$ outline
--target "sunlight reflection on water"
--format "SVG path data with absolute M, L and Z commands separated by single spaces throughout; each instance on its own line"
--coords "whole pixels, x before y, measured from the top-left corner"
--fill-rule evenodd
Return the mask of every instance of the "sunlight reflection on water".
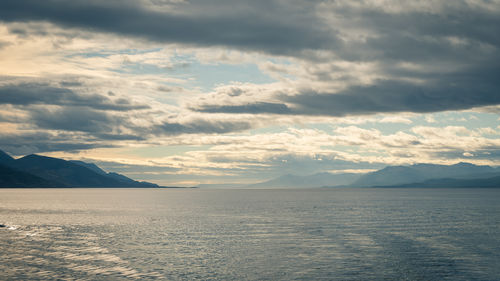
M 72 280 L 147 279 L 186 280 L 200 279 L 235 280 L 309 280 L 314 279 L 337 280 L 498 280 L 500 259 L 500 190 L 488 189 L 328 189 L 306 190 L 180 190 L 98 189 L 18 190 L 2 189 L 0 193 L 0 223 L 8 225 L 0 230 L 0 271 L 4 279 L 33 280 L 57 279 Z

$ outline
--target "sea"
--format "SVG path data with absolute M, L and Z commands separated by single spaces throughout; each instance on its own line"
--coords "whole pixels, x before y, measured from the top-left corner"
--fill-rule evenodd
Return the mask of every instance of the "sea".
M 313 189 L 246 190 L 242 189 L 0 189 L 0 235 L 0 280 L 500 280 L 500 189 L 460 188 L 453 189 L 383 188 L 323 188 Z

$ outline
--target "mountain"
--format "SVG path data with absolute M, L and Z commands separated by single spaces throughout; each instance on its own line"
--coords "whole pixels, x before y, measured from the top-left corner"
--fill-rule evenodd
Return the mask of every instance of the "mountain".
M 409 166 L 389 166 L 383 169 L 370 173 L 365 174 L 351 184 L 351 186 L 361 187 L 380 186 L 391 186 L 408 184 L 427 181 L 426 180 L 441 178 L 449 178 L 466 179 L 486 177 L 495 175 L 499 171 L 489 166 L 480 166 L 467 163 L 460 163 L 448 166 L 446 165 L 426 164 L 417 164 Z
M 76 187 L 118 187 L 120 186 L 119 182 L 105 176 L 97 173 L 85 167 L 65 160 L 31 154 L 16 160 L 13 166 L 18 169 L 51 181 L 60 182 L 67 186 Z
M 69 161 L 71 162 L 81 166 L 85 167 L 101 175 L 106 176 L 127 185 L 136 185 L 140 184 L 141 186 L 139 187 L 159 187 L 155 184 L 141 181 L 141 182 L 136 181 L 129 178 L 121 174 L 113 172 L 108 173 L 103 170 L 93 163 L 88 163 L 83 161 L 71 160 Z
M 496 188 L 500 187 L 500 175 L 493 177 L 485 178 L 463 179 L 444 178 L 438 179 L 433 179 L 418 183 L 414 183 L 394 186 L 395 187 L 421 187 L 444 188 Z
M 370 187 L 500 187 L 500 168 L 493 168 L 489 166 L 481 166 L 468 163 L 459 163 L 452 165 L 418 164 L 407 166 L 389 166 L 374 172 L 363 174 L 341 174 L 321 173 L 307 176 L 285 175 L 268 181 L 246 186 L 248 188 L 300 188 L 329 186 Z
M 268 181 L 250 185 L 246 186 L 249 188 L 308 188 L 312 187 L 335 186 L 341 186 L 348 185 L 360 177 L 360 174 L 347 173 L 339 174 L 334 174 L 325 172 L 306 176 L 302 176 L 292 175 L 288 174 Z
M 30 188 L 58 187 L 66 187 L 62 184 L 57 182 L 53 182 L 31 174 L 8 167 L 9 166 L 0 165 L 0 187 L 6 187 L 17 188 L 21 187 Z
M 81 166 L 83 166 L 97 173 L 102 175 L 106 175 L 107 173 L 103 170 L 93 163 L 88 163 L 83 161 L 75 160 L 69 160 L 69 162 L 77 164 Z
M 224 187 L 263 188 L 305 188 L 331 186 L 370 187 L 500 187 L 500 168 L 493 168 L 489 166 L 480 166 L 467 163 L 459 163 L 452 165 L 418 164 L 407 166 L 389 166 L 374 172 L 363 174 L 346 173 L 342 174 L 320 173 L 306 176 L 286 175 L 267 181 L 250 185 L 228 185 Z M 106 172 L 94 164 L 81 161 L 71 161 L 32 154 L 18 159 L 14 159 L 6 153 L 0 150 L 0 187 L 147 187 L 160 187 L 156 184 L 136 181 L 118 173 Z M 203 185 L 208 187 L 215 186 L 219 188 L 225 185 Z
M 15 159 L 11 157 L 11 156 L 4 152 L 0 150 L 0 165 L 6 165 L 8 166 L 12 164 L 15 160 Z
M 121 174 L 110 172 L 111 173 L 107 173 L 107 176 L 116 180 L 122 183 L 129 185 L 140 185 L 140 187 L 160 187 L 157 185 L 152 183 L 141 181 L 136 181 L 129 178 Z
M 32 154 L 18 159 L 14 159 L 4 152 L 0 150 L 0 165 L 2 165 L 0 183 L 0 187 L 159 187 L 155 184 L 135 181 L 122 175 L 115 173 L 107 173 L 94 164 L 77 161 L 68 161 L 61 159 Z M 36 186 L 38 182 L 40 186 Z

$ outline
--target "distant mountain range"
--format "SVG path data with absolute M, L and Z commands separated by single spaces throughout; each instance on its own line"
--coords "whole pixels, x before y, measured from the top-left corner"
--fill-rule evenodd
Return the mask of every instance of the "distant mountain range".
M 481 166 L 468 163 L 460 163 L 452 165 L 418 164 L 407 166 L 389 166 L 377 171 L 363 174 L 346 173 L 336 174 L 324 172 L 306 176 L 286 175 L 260 183 L 249 185 L 227 185 L 227 187 L 250 188 L 301 188 L 324 187 L 500 187 L 500 168 L 494 168 L 490 166 Z M 149 188 L 160 187 L 156 184 L 140 181 L 136 181 L 118 173 L 106 172 L 93 163 L 71 160 L 72 161 L 32 154 L 16 159 L 0 150 L 0 187 L 27 187 L 31 188 L 56 187 L 130 187 Z M 199 185 L 205 187 L 210 187 L 213 185 Z
M 500 168 L 494 168 L 490 166 L 480 166 L 468 163 L 459 163 L 452 165 L 418 164 L 407 166 L 389 166 L 377 171 L 363 174 L 353 174 L 349 173 L 343 174 L 322 173 L 306 176 L 286 175 L 264 182 L 246 186 L 249 188 L 278 188 L 282 187 L 295 188 L 322 187 L 500 187 Z
M 143 188 L 160 187 L 152 183 L 136 181 L 118 173 L 107 173 L 94 164 L 81 161 L 69 161 L 61 159 L 31 154 L 18 159 L 15 159 L 6 153 L 0 150 L 0 187 L 13 187 L 11 188 L 24 187 L 34 188 L 41 187 L 138 187 Z
M 358 180 L 354 181 L 351 185 L 361 187 L 382 186 L 415 185 L 421 183 L 427 183 L 431 180 L 435 180 L 434 183 L 437 184 L 439 179 L 455 179 L 457 182 L 463 180 L 485 179 L 500 176 L 500 170 L 489 166 L 480 166 L 464 162 L 452 165 L 421 164 L 417 164 L 409 166 L 389 166 L 383 169 L 370 173 L 361 176 Z
M 336 174 L 324 172 L 306 176 L 300 176 L 288 174 L 271 180 L 260 183 L 249 185 L 245 187 L 250 188 L 303 188 L 318 187 L 336 185 L 336 186 L 343 185 L 348 185 L 358 179 L 362 175 L 351 173 Z

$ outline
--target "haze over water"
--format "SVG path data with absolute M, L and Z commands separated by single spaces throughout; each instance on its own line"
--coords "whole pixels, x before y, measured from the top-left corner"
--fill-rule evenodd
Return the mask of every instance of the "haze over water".
M 0 279 L 37 280 L 47 279 L 84 280 L 124 279 L 209 280 L 429 280 L 498 280 L 500 276 L 500 204 L 500 189 L 353 189 L 282 190 L 210 190 L 100 189 L 0 189 L 0 223 L 6 224 L 7 228 L 0 228 Z

